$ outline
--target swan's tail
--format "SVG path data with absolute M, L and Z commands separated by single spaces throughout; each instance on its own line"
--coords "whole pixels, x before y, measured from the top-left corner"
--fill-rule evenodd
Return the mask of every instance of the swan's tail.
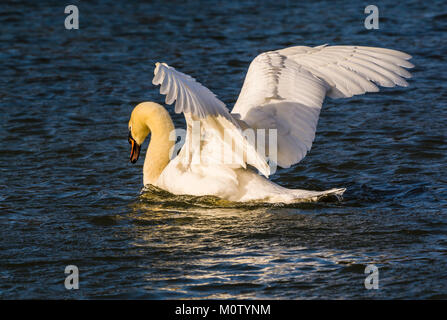
M 323 198 L 330 196 L 335 196 L 340 202 L 343 198 L 342 196 L 346 189 L 347 188 L 334 188 L 329 190 L 323 191 L 313 191 L 296 189 L 292 190 L 296 201 L 301 201 L 305 200 L 310 201 L 317 201 Z

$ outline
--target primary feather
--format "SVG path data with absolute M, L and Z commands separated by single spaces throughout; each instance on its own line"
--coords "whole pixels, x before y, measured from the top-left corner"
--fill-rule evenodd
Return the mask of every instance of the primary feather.
M 408 54 L 394 50 L 379 48 L 356 46 L 322 46 L 315 47 L 297 46 L 275 51 L 266 52 L 257 56 L 251 63 L 238 99 L 231 114 L 238 114 L 240 118 L 253 128 L 277 128 L 278 134 L 277 164 L 282 167 L 288 167 L 302 160 L 310 149 L 315 136 L 318 119 L 322 104 L 326 95 L 333 98 L 345 98 L 366 93 L 379 91 L 378 85 L 388 87 L 408 85 L 404 78 L 411 77 L 410 73 L 404 69 L 414 67 L 407 60 L 411 58 Z
M 179 153 L 182 163 L 188 165 L 192 162 L 198 163 L 199 159 L 201 163 L 222 164 L 225 160 L 224 155 L 232 156 L 231 166 L 246 168 L 247 164 L 254 166 L 265 176 L 270 175 L 270 168 L 263 156 L 257 152 L 255 146 L 246 139 L 237 121 L 226 108 L 224 103 L 217 98 L 210 90 L 200 84 L 193 78 L 178 71 L 164 63 L 157 63 L 154 72 L 153 85 L 161 85 L 160 93 L 166 95 L 166 104 L 172 104 L 175 100 L 175 113 L 184 113 L 187 124 L 186 147 Z M 192 132 L 195 126 L 199 126 L 198 130 L 201 137 L 208 136 L 208 138 L 200 141 L 194 141 Z M 216 157 L 216 146 L 223 149 L 218 151 L 221 157 Z M 233 151 L 241 149 L 241 153 Z

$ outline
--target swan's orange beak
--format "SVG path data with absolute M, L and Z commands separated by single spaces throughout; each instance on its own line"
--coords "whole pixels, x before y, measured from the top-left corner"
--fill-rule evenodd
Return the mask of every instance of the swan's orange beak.
M 137 144 L 135 140 L 134 140 L 130 131 L 129 132 L 128 141 L 131 146 L 130 162 L 132 163 L 136 163 L 139 157 L 140 151 L 141 146 Z

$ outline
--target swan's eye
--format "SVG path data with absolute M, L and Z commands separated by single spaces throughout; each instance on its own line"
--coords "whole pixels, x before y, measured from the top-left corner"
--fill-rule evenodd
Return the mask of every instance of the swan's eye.
M 128 140 L 129 144 L 133 144 L 132 143 L 134 139 L 133 139 L 130 131 L 129 130 Z

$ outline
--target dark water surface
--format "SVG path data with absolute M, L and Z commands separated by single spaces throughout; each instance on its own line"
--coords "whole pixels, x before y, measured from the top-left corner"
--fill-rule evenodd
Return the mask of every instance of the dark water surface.
M 363 25 L 365 2 L 314 1 L 303 3 L 296 1 L 202 1 L 70 1 L 0 2 L 0 298 L 336 298 L 447 298 L 447 151 L 446 147 L 447 107 L 447 7 L 445 1 L 412 1 L 399 4 L 395 1 L 380 4 L 380 30 L 366 30 Z M 348 187 L 343 201 L 293 206 L 238 206 L 209 199 L 177 197 L 154 190 L 140 196 L 143 160 L 133 166 L 128 161 L 127 124 L 132 108 L 141 101 L 164 101 L 151 82 L 155 62 L 163 61 L 191 75 L 214 91 L 230 108 L 234 105 L 250 60 L 263 51 L 294 45 L 318 45 L 326 43 L 378 46 L 402 50 L 412 55 L 415 67 L 409 88 L 384 89 L 379 93 L 342 100 L 328 100 L 321 113 L 316 140 L 310 154 L 294 168 L 279 171 L 272 180 L 289 187 L 323 190 L 335 187 Z M 64 29 L 64 6 L 70 3 L 79 5 L 80 30 Z M 68 292 L 64 287 L 65 265 L 78 265 L 80 273 L 80 290 Z M 374 264 L 379 268 L 380 290 L 365 290 L 365 265 Z M 172 114 L 177 127 L 185 125 L 182 116 Z

